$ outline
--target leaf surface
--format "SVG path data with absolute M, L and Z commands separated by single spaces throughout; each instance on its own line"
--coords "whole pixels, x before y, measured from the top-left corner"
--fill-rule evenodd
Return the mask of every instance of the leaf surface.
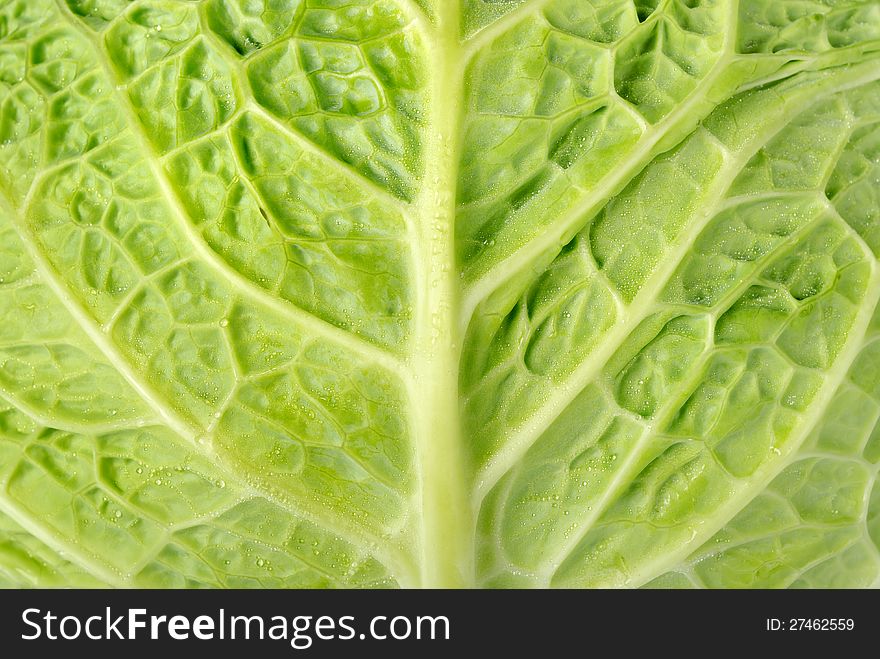
M 0 585 L 183 587 L 864 587 L 880 581 L 880 310 L 880 5 L 870 0 L 39 0 L 0 1 Z

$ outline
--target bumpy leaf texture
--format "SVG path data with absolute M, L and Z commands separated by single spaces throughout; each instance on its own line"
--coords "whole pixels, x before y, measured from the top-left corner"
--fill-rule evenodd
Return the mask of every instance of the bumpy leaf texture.
M 859 587 L 880 584 L 880 263 L 880 2 L 860 0 L 0 0 L 0 584 L 9 586 L 276 587 L 556 586 Z

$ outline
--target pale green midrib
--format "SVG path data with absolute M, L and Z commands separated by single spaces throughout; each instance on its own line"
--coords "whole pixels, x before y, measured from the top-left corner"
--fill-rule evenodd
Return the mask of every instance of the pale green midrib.
M 526 269 L 538 258 L 556 245 L 561 247 L 563 239 L 581 229 L 602 206 L 640 172 L 653 155 L 658 144 L 668 136 L 674 128 L 694 120 L 691 110 L 702 103 L 725 72 L 734 55 L 733 46 L 736 30 L 732 29 L 726 32 L 719 56 L 710 71 L 682 104 L 678 106 L 649 133 L 644 133 L 626 162 L 614 167 L 612 171 L 599 181 L 592 191 L 577 202 L 557 221 L 548 225 L 538 237 L 523 245 L 482 274 L 467 287 L 461 309 L 462 313 L 459 319 L 460 331 L 464 333 L 480 303 L 485 300 L 505 283 Z M 738 7 L 737 0 L 731 0 L 731 14 L 734 18 Z
M 578 532 L 571 535 L 549 562 L 546 577 L 549 584 L 560 566 L 594 526 L 596 522 L 635 474 L 631 471 L 638 465 L 642 452 L 658 427 L 663 425 L 662 419 L 675 411 L 671 404 L 675 401 L 670 401 L 656 418 L 649 423 L 599 499 L 591 508 L 591 512 L 581 521 Z M 728 156 L 730 169 L 737 171 L 751 159 L 752 155 L 788 125 L 792 119 L 820 102 L 849 87 L 880 76 L 880 74 L 870 74 L 862 78 L 843 84 L 821 94 L 805 106 L 784 114 L 778 119 L 773 129 L 761 135 L 759 139 L 754 139 L 752 145 L 736 158 Z M 668 260 L 669 266 L 658 279 L 660 284 L 650 298 L 656 303 L 655 297 L 662 291 L 669 279 L 676 270 L 682 257 L 690 249 L 684 249 L 673 258 Z M 732 183 L 734 176 L 725 182 L 724 176 L 719 176 L 723 188 L 714 205 L 709 206 L 707 222 L 717 216 L 718 209 L 724 206 L 724 193 Z M 857 241 L 871 264 L 875 265 L 871 250 L 849 225 L 840 218 L 841 228 Z M 732 292 L 712 306 L 722 310 L 724 304 L 729 302 L 733 292 L 746 289 L 747 281 L 740 281 Z M 643 318 L 656 309 L 653 303 L 637 304 L 635 299 L 630 308 L 644 308 Z M 690 243 L 696 240 L 701 231 L 702 227 L 692 232 Z M 821 214 L 810 221 L 809 226 L 821 220 Z M 816 191 L 809 192 L 819 200 L 820 193 Z M 803 227 L 795 233 L 799 234 L 807 228 Z M 774 250 L 771 254 L 775 256 L 779 253 Z M 844 145 L 849 139 L 841 139 Z M 710 353 L 704 352 L 704 360 Z M 695 367 L 694 371 L 700 371 L 700 367 Z M 688 546 L 693 546 L 693 538 Z
M 815 400 L 810 405 L 811 416 L 805 415 L 800 424 L 800 432 L 792 432 L 794 439 L 787 443 L 785 455 L 779 460 L 771 462 L 736 495 L 730 498 L 713 517 L 700 527 L 699 531 L 676 551 L 665 555 L 639 571 L 628 585 L 639 587 L 671 569 L 677 564 L 684 562 L 693 551 L 709 540 L 752 501 L 755 495 L 767 487 L 778 474 L 798 459 L 797 451 L 822 417 L 862 349 L 867 331 L 880 299 L 880 266 L 870 251 L 865 254 L 873 272 L 866 291 L 866 298 L 862 303 L 845 347 L 841 352 Z
M 264 499 L 336 535 L 355 547 L 374 556 L 391 571 L 394 578 L 404 578 L 409 571 L 407 560 L 399 550 L 380 543 L 380 538 L 362 528 L 346 523 L 342 519 L 328 520 L 325 511 L 307 504 L 299 498 L 283 498 L 242 478 L 205 443 L 198 440 L 206 436 L 206 430 L 184 419 L 148 384 L 142 381 L 124 357 L 79 302 L 75 300 L 36 245 L 36 241 L 20 223 L 18 213 L 4 191 L 0 191 L 0 209 L 8 214 L 12 226 L 24 247 L 42 281 L 46 284 L 77 325 L 144 403 L 157 415 L 159 422 L 186 441 L 191 448 L 211 462 L 225 480 L 236 484 L 243 494 L 243 499 Z
M 455 264 L 456 185 L 458 176 L 460 105 L 463 93 L 460 65 L 458 9 L 450 2 L 439 10 L 438 24 L 431 34 L 431 56 L 436 64 L 431 93 L 431 116 L 425 155 L 426 169 L 423 188 L 417 202 L 419 227 L 415 232 L 414 262 L 418 292 L 416 318 L 417 328 L 410 365 L 415 387 L 411 401 L 413 435 L 417 457 L 421 587 L 470 587 L 474 585 L 472 522 L 469 515 L 464 464 L 464 449 L 459 411 L 458 374 L 462 343 L 457 335 L 456 312 L 460 293 Z
M 198 9 L 200 28 L 200 38 L 212 45 L 214 51 L 230 69 L 233 84 L 238 96 L 245 100 L 235 112 L 212 132 L 224 131 L 247 110 L 258 114 L 280 132 L 296 143 L 299 148 L 313 156 L 343 176 L 363 193 L 377 198 L 403 213 L 411 209 L 409 204 L 367 177 L 350 164 L 333 156 L 316 143 L 284 123 L 259 103 L 254 96 L 240 60 L 234 58 L 235 51 L 229 44 L 218 38 L 214 31 L 210 29 L 205 14 L 207 4 L 201 4 Z M 172 152 L 185 148 L 186 144 L 176 144 Z M 268 49 L 278 41 L 263 46 Z
M 637 310 L 624 316 L 623 322 L 618 321 L 602 339 L 599 348 L 568 377 L 565 384 L 559 388 L 560 394 L 544 404 L 539 412 L 506 442 L 503 448 L 479 471 L 475 481 L 477 485 L 473 506 L 478 510 L 487 494 L 498 481 L 525 453 L 540 435 L 586 385 L 591 381 L 634 328 L 651 313 L 655 299 L 660 293 L 703 227 L 700 225 L 682 233 L 684 239 L 673 252 L 664 256 L 661 268 L 651 275 L 652 284 L 644 287 L 629 305 L 629 310 Z M 765 143 L 785 127 L 787 117 L 802 113 L 805 108 L 800 107 L 780 117 L 772 130 L 765 133 L 766 139 L 754 140 L 753 148 L 736 158 L 732 158 L 726 148 L 716 142 L 725 154 L 725 168 L 735 169 L 741 161 L 746 160 Z M 842 83 L 823 94 L 823 98 L 833 94 L 880 78 L 880 72 L 874 72 Z M 720 191 L 714 205 L 707 206 L 704 213 L 703 224 L 711 221 L 724 199 Z M 718 183 L 726 190 L 733 181 L 724 181 L 719 172 Z
M 405 374 L 399 359 L 391 353 L 364 339 L 305 311 L 288 300 L 277 297 L 247 279 L 233 268 L 208 246 L 204 239 L 195 232 L 182 202 L 170 182 L 141 125 L 140 120 L 129 101 L 118 88 L 121 83 L 106 56 L 101 45 L 94 43 L 95 35 L 88 32 L 69 12 L 62 0 L 58 0 L 61 14 L 70 25 L 89 43 L 101 69 L 111 82 L 115 83 L 114 97 L 126 116 L 126 123 L 152 173 L 163 200 L 168 204 L 177 224 L 194 249 L 196 254 L 235 289 L 246 297 L 254 299 L 319 336 L 348 348 L 362 357 L 394 373 L 405 381 Z

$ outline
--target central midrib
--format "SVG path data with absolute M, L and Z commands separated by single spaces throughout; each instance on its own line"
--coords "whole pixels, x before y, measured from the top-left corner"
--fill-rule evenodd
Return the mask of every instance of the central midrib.
M 462 51 L 459 36 L 459 14 L 456 2 L 443 2 L 438 10 L 437 21 L 429 36 L 432 71 L 429 126 L 426 132 L 424 185 L 415 204 L 417 211 L 416 250 L 413 258 L 417 285 L 416 333 L 413 356 L 410 361 L 412 388 L 413 440 L 416 444 L 420 541 L 420 586 L 429 588 L 474 586 L 474 564 L 473 519 L 468 500 L 458 392 L 458 372 L 461 353 L 461 342 L 456 321 L 460 304 L 460 284 L 455 266 L 455 227 L 460 131 L 463 91 Z

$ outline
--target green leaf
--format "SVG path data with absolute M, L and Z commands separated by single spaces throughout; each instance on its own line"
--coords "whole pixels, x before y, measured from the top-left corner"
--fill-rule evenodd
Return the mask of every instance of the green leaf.
M 880 6 L 863 0 L 0 0 L 0 586 L 269 587 L 862 587 L 880 584 Z

